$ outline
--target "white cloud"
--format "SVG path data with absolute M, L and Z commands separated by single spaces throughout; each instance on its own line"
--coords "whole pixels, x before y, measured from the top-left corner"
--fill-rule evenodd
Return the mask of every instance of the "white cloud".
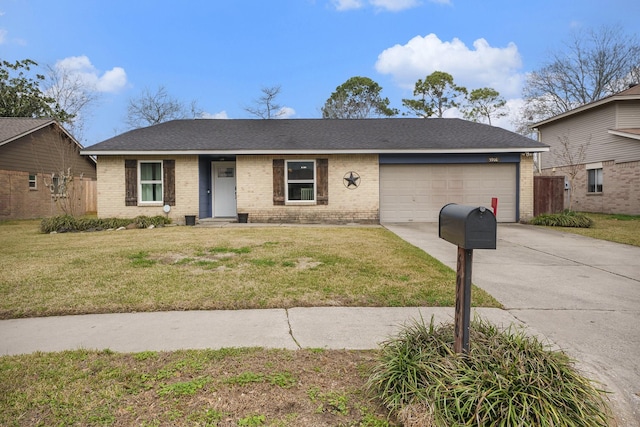
M 213 113 L 213 114 L 205 112 L 201 113 L 200 117 L 198 118 L 203 119 L 229 119 L 227 112 L 224 110 L 222 111 L 217 113 Z
M 5 43 L 6 39 L 6 35 L 8 34 L 7 30 L 1 29 L 0 30 L 0 44 L 1 44 Z
M 419 78 L 423 78 L 435 71 L 443 71 L 452 75 L 457 83 L 471 89 L 482 87 L 491 87 L 499 91 L 503 97 L 508 98 L 519 96 L 524 75 L 517 71 L 522 67 L 522 61 L 516 45 L 512 42 L 503 48 L 492 47 L 485 39 L 481 38 L 475 41 L 472 48 L 467 47 L 461 40 L 455 38 L 451 41 L 442 41 L 434 34 L 430 34 L 424 37 L 418 35 L 404 45 L 396 45 L 385 50 L 379 55 L 375 67 L 378 72 L 392 75 L 399 86 L 408 89 L 413 89 L 415 83 Z
M 282 107 L 277 113 L 277 117 L 281 119 L 287 119 L 292 117 L 295 116 L 296 112 L 293 108 L 287 107 Z
M 363 7 L 363 2 L 360 0 L 332 0 L 333 5 L 335 6 L 338 11 L 342 11 L 356 9 Z
M 98 80 L 97 87 L 98 91 L 103 92 L 116 92 L 125 87 L 127 83 L 127 78 L 126 73 L 124 69 L 120 67 L 115 67 L 110 70 L 105 72 Z
M 120 67 L 115 67 L 101 74 L 92 64 L 86 55 L 65 58 L 56 62 L 55 66 L 58 70 L 67 72 L 75 77 L 79 77 L 83 82 L 99 92 L 117 92 L 126 86 L 127 82 L 127 78 L 125 70 Z
M 400 11 L 416 7 L 421 4 L 421 0 L 341 0 L 331 0 L 331 2 L 338 11 L 344 11 L 364 8 L 368 4 L 369 4 L 379 10 L 384 10 L 394 12 Z M 428 0 L 437 3 L 449 3 L 450 0 Z
M 383 9 L 394 12 L 412 8 L 421 4 L 418 0 L 370 0 L 370 3 L 374 6 L 378 8 Z

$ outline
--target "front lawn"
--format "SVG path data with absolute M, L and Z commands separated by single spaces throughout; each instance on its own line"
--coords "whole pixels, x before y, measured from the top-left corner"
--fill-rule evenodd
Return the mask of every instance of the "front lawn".
M 0 240 L 2 247 L 0 258 L 0 318 L 138 311 L 270 308 L 318 306 L 455 306 L 455 272 L 420 250 L 381 227 L 237 227 L 215 228 L 179 227 L 82 233 L 40 234 L 38 221 L 0 222 Z M 473 305 L 498 307 L 499 303 L 485 292 L 477 288 L 472 291 Z
M 373 400 L 364 392 L 367 376 L 375 360 L 376 351 L 330 351 L 307 349 L 297 351 L 231 348 L 218 350 L 188 350 L 172 352 L 143 352 L 130 354 L 83 350 L 0 357 L 0 425 L 7 426 L 208 426 L 323 426 L 388 427 L 387 414 L 378 400 Z
M 587 216 L 593 220 L 593 225 L 589 228 L 557 227 L 553 228 L 559 230 L 593 238 L 637 246 L 640 246 L 640 216 L 599 214 L 595 213 L 586 213 Z

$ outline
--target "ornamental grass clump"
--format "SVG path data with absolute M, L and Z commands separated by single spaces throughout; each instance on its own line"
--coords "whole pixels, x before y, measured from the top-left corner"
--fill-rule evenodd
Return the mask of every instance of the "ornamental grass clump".
M 417 321 L 405 327 L 397 337 L 382 344 L 380 359 L 368 381 L 368 387 L 406 427 L 418 426 L 608 426 L 610 418 L 603 392 L 577 371 L 571 359 L 562 351 L 552 351 L 537 338 L 526 336 L 522 329 L 501 330 L 485 321 L 475 318 L 470 327 L 470 354 L 457 354 L 453 351 L 454 324 L 434 325 L 432 320 L 429 326 Z
M 583 228 L 590 228 L 593 224 L 593 220 L 584 214 L 582 213 L 570 211 L 565 211 L 557 214 L 542 214 L 537 216 L 530 220 L 530 224 L 536 225 L 566 227 Z

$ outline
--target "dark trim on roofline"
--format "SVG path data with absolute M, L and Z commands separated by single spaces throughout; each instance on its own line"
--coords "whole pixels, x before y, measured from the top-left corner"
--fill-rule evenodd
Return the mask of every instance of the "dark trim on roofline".
M 342 150 L 338 151 L 334 150 L 325 150 L 321 149 L 315 150 L 240 150 L 236 151 L 214 150 L 167 150 L 163 151 L 153 150 L 146 151 L 108 150 L 92 150 L 89 148 L 82 150 L 80 154 L 92 156 L 160 156 L 183 155 L 205 155 L 224 156 L 247 155 L 329 155 L 333 154 L 337 155 L 354 154 L 480 154 L 503 153 L 523 153 L 546 152 L 550 151 L 548 146 L 546 147 L 513 148 L 455 149 L 426 149 L 422 150 L 412 149 L 408 149 L 404 150 L 400 149 L 362 149 Z

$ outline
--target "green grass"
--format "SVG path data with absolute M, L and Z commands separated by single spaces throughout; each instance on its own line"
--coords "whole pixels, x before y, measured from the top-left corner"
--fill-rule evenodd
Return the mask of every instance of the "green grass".
M 589 228 L 574 228 L 554 227 L 555 230 L 559 230 L 588 237 L 636 246 L 640 246 L 640 216 L 624 215 L 614 215 L 591 213 L 584 214 L 593 221 L 593 225 Z
M 117 312 L 175 310 L 273 308 L 318 306 L 455 306 L 455 272 L 382 227 L 288 227 L 215 228 L 169 227 L 84 233 L 44 234 L 38 232 L 38 222 L 33 221 L 0 222 L 0 241 L 3 249 L 0 257 L 0 318 Z M 472 294 L 472 305 L 498 307 L 499 303 L 477 287 Z

